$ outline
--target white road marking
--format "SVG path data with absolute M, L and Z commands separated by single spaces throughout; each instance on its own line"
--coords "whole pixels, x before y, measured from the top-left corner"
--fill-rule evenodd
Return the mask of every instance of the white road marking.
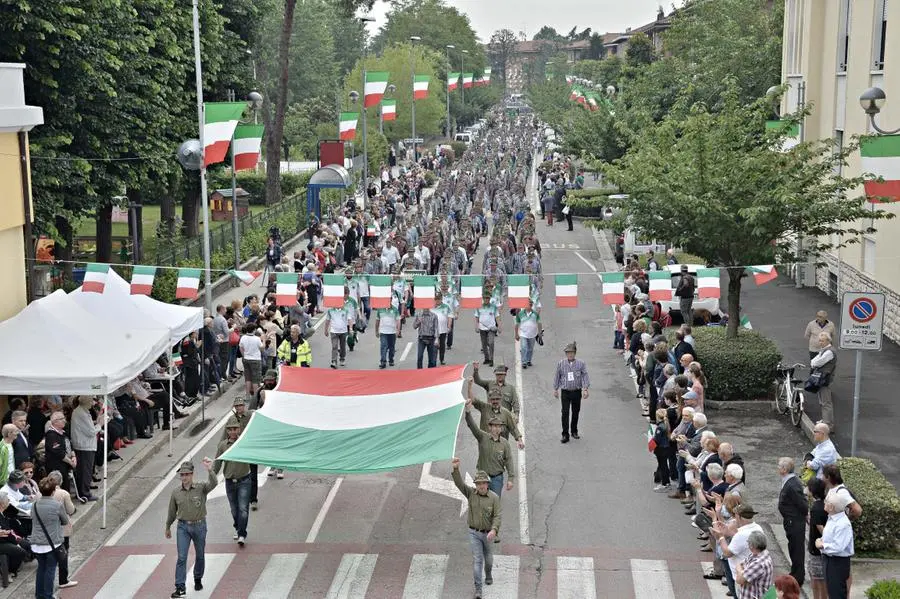
M 338 568 L 325 599 L 364 599 L 377 559 L 377 554 L 344 554 Z
M 432 462 L 427 462 L 422 465 L 422 472 L 420 476 L 419 489 L 438 494 L 461 501 L 460 516 L 466 513 L 468 506 L 468 501 L 465 496 L 461 493 L 453 482 L 444 478 L 431 474 L 431 470 Z M 466 485 L 470 486 L 474 486 L 474 481 L 470 474 L 466 471 L 464 480 Z
M 586 264 L 593 272 L 597 272 L 598 269 L 578 251 L 575 251 L 574 254 Z
M 308 534 L 305 543 L 314 543 L 328 512 L 342 483 L 344 477 L 338 477 L 335 481 L 316 517 Z
M 440 599 L 443 593 L 445 575 L 449 556 L 445 555 L 417 554 L 412 557 L 402 599 Z
M 232 553 L 226 554 L 205 554 L 205 572 L 203 578 L 203 590 L 199 591 L 191 591 L 190 595 L 191 599 L 207 599 L 212 598 L 218 584 L 226 573 L 236 554 Z M 193 561 L 187 570 L 189 581 L 192 577 Z
M 722 585 L 719 579 L 709 580 L 711 579 L 706 579 L 709 591 L 712 599 L 727 599 L 728 595 L 726 594 L 728 589 Z M 706 574 L 712 572 L 713 568 L 713 562 L 701 562 L 701 573 Z
M 411 350 L 413 345 L 413 341 L 408 341 L 399 359 L 399 363 L 405 361 L 409 354 Z
M 530 522 L 527 491 L 527 479 L 526 456 L 524 449 L 519 449 L 517 454 L 518 462 L 518 487 L 519 509 L 520 542 L 524 545 L 530 545 Z M 525 413 L 525 399 L 523 391 L 523 372 L 521 356 L 521 341 L 516 341 L 514 345 L 516 381 L 516 391 L 520 401 L 519 428 L 523 438 L 527 442 L 524 419 Z
M 587 557 L 570 557 L 558 556 L 557 561 L 557 599 L 596 599 L 596 590 L 593 558 Z
M 483 595 L 485 599 L 509 599 L 518 597 L 519 563 L 519 556 L 499 555 L 495 554 L 492 574 L 494 582 L 492 586 L 484 586 Z
M 276 553 L 271 556 L 249 595 L 249 599 L 287 599 L 290 595 L 294 583 L 301 570 L 307 556 L 307 553 Z
M 666 561 L 662 560 L 652 560 L 630 559 L 635 599 L 674 599 L 675 596 Z
M 224 473 L 220 473 L 217 478 L 219 483 L 207 496 L 207 501 L 222 497 L 226 497 L 226 489 Z M 269 467 L 265 467 L 261 470 L 258 470 L 257 478 L 258 488 L 263 487 L 269 479 L 268 472 L 272 469 Z
M 164 554 L 147 554 L 145 555 L 131 555 L 127 557 L 97 593 L 94 599 L 121 599 L 125 597 L 134 597 L 164 558 Z

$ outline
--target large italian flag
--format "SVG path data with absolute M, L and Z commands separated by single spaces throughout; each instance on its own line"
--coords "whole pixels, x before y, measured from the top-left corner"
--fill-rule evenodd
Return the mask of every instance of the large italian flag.
M 649 298 L 653 301 L 670 301 L 672 297 L 671 273 L 667 270 L 661 271 L 653 271 L 649 272 Z
M 378 105 L 382 100 L 388 84 L 389 72 L 366 72 L 365 78 L 364 103 L 364 107 L 367 108 Z
M 603 303 L 607 305 L 618 304 L 624 303 L 624 273 L 620 272 L 609 272 L 601 274 Z
M 254 413 L 242 435 L 220 458 L 225 460 L 266 465 L 287 470 L 333 474 L 361 474 L 388 471 L 412 465 L 450 459 L 454 456 L 458 428 L 465 401 L 461 391 L 465 365 L 418 370 L 348 370 L 335 377 L 331 369 L 281 367 L 278 387 L 266 393 L 265 405 Z
M 430 309 L 435 307 L 435 295 L 436 277 L 425 275 L 416 275 L 413 280 L 414 290 L 414 307 L 417 309 Z
M 422 99 L 427 98 L 430 77 L 427 75 L 415 75 L 414 80 L 414 99 Z
M 264 128 L 264 125 L 256 125 L 249 124 L 245 125 L 239 125 L 235 128 L 233 148 L 235 171 L 254 169 L 257 164 L 259 159 Z
M 294 306 L 297 302 L 297 294 L 299 275 L 298 273 L 276 273 L 276 306 Z
M 860 151 L 862 159 L 862 168 L 864 172 L 873 174 L 876 178 L 865 182 L 864 186 L 868 201 L 872 203 L 893 202 L 900 200 L 900 135 L 882 135 L 863 138 L 860 143 Z
M 577 274 L 555 274 L 555 285 L 556 307 L 578 307 L 578 289 L 577 285 L 578 279 Z
M 345 276 L 338 274 L 325 274 L 323 277 L 323 288 L 324 306 L 328 308 L 334 307 L 339 308 L 344 305 L 344 298 Z
M 204 123 L 202 132 L 204 147 L 204 167 L 224 161 L 232 138 L 239 120 L 247 104 L 243 102 L 220 102 L 218 103 L 204 103 Z
M 448 73 L 448 91 L 453 91 L 458 88 L 459 80 L 462 73 L 457 72 L 453 73 Z
M 508 289 L 507 293 L 508 299 L 509 308 L 527 308 L 530 295 L 530 276 L 525 274 L 515 274 L 507 276 L 507 283 Z
M 397 114 L 396 110 L 397 108 L 397 104 L 396 100 L 392 99 L 383 99 L 382 102 L 382 121 L 392 121 L 396 120 Z
M 368 279 L 370 291 L 370 308 L 377 309 L 389 308 L 391 304 L 391 293 L 392 279 L 390 275 L 369 275 Z
M 476 309 L 482 306 L 483 302 L 483 279 L 481 275 L 461 275 L 461 296 L 460 307 L 468 309 Z
M 156 270 L 155 266 L 136 265 L 133 269 L 130 288 L 131 294 L 151 295 Z
M 90 263 L 86 265 L 82 287 L 82 292 L 88 292 L 103 293 L 104 291 L 109 269 L 109 264 Z
M 199 288 L 201 269 L 197 268 L 179 268 L 178 274 L 175 299 L 193 299 L 197 297 Z
M 463 73 L 463 87 L 467 89 L 472 87 L 474 80 L 474 73 Z
M 705 269 L 697 269 L 698 293 L 699 299 L 712 298 L 720 298 L 720 273 L 719 269 Z
M 340 129 L 339 138 L 343 141 L 352 141 L 355 137 L 359 113 L 353 113 L 345 112 L 340 114 Z

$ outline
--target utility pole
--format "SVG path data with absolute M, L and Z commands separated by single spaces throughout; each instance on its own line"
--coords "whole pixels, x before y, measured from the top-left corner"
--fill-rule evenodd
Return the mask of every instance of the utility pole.
M 367 111 L 365 99 L 366 91 L 365 92 L 367 76 L 366 64 L 367 52 L 367 36 L 365 32 L 366 23 L 376 21 L 373 17 L 360 17 L 359 20 L 363 27 L 362 72 L 363 97 L 361 114 L 362 118 L 362 133 L 363 155 L 363 182 L 362 186 L 364 196 L 367 192 L 368 184 L 368 156 L 367 133 Z
M 452 139 L 451 133 L 450 110 L 449 74 L 452 69 L 452 65 L 450 61 L 450 50 L 455 49 L 455 45 L 450 44 L 446 46 L 446 50 L 448 70 L 447 69 L 448 76 L 444 78 L 448 80 L 445 82 L 446 92 L 446 132 L 448 139 Z
M 413 162 L 417 164 L 417 148 L 416 125 L 415 100 L 416 59 L 415 52 L 415 43 L 422 40 L 420 36 L 410 36 L 411 46 L 412 63 L 411 86 L 411 92 L 412 104 L 411 113 L 413 156 Z

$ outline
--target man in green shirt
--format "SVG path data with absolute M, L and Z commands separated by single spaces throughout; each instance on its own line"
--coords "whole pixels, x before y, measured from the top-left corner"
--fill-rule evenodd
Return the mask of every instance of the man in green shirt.
M 195 590 L 203 590 L 202 579 L 205 568 L 205 549 L 207 529 L 206 518 L 206 499 L 210 491 L 217 486 L 217 477 L 212 468 L 213 461 L 205 457 L 202 462 L 209 474 L 206 482 L 197 484 L 193 482 L 194 464 L 189 461 L 183 462 L 178 470 L 181 481 L 180 486 L 171 493 L 165 527 L 165 538 L 171 539 L 171 525 L 178 519 L 177 534 L 177 556 L 175 582 L 175 591 L 171 594 L 172 598 L 186 597 L 187 560 L 191 542 L 194 544 L 195 554 L 194 572 Z
M 489 488 L 500 497 L 503 489 L 503 474 L 505 469 L 508 475 L 506 490 L 511 490 L 516 476 L 516 462 L 508 441 L 500 435 L 502 428 L 502 421 L 497 418 L 490 418 L 488 422 L 489 433 L 481 430 L 475 422 L 471 412 L 473 405 L 472 400 L 467 400 L 465 410 L 465 419 L 468 426 L 478 443 L 479 451 L 478 455 L 477 468 L 486 472 L 490 478 Z
M 219 443 L 213 470 L 217 475 L 221 469 L 225 478 L 226 494 L 229 502 L 235 530 L 234 538 L 241 547 L 245 544 L 249 514 L 249 508 L 252 486 L 250 471 L 250 465 L 246 463 L 229 461 L 218 459 L 222 454 L 235 443 L 241 433 L 241 424 L 235 416 L 231 416 L 225 426 L 228 437 Z
M 487 391 L 489 395 L 496 390 L 500 392 L 502 406 L 514 414 L 516 421 L 518 421 L 520 410 L 520 405 L 515 387 L 506 383 L 506 378 L 508 369 L 503 363 L 497 364 L 494 368 L 494 380 L 490 381 L 481 378 L 479 370 L 480 364 L 477 362 L 472 362 L 474 383 L 480 386 Z
M 473 573 L 476 599 L 482 599 L 482 574 L 484 574 L 484 584 L 491 585 L 493 560 L 492 543 L 496 539 L 500 529 L 502 512 L 500 499 L 495 493 L 489 490 L 489 477 L 484 471 L 477 471 L 474 479 L 475 487 L 465 486 L 459 471 L 460 460 L 454 456 L 452 463 L 452 477 L 455 485 L 466 498 L 468 502 L 468 522 L 470 546 L 473 553 Z
M 490 431 L 489 420 L 498 419 L 501 423 L 500 435 L 508 440 L 510 433 L 517 442 L 520 449 L 524 449 L 524 443 L 522 435 L 517 426 L 517 421 L 514 415 L 507 409 L 501 405 L 501 398 L 500 389 L 494 388 L 488 392 L 488 402 L 481 401 L 472 395 L 472 381 L 470 378 L 468 382 L 467 396 L 474 406 L 480 413 L 480 427 L 485 433 Z

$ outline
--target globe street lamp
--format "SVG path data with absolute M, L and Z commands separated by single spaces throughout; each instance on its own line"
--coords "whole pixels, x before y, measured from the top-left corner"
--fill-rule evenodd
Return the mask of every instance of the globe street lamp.
M 886 95 L 884 91 L 876 86 L 865 90 L 861 95 L 859 99 L 861 105 L 864 111 L 868 116 L 873 129 L 879 133 L 885 135 L 892 135 L 900 133 L 900 128 L 892 131 L 883 130 L 877 124 L 874 117 L 879 114 L 886 101 Z
M 412 105 L 411 114 L 413 154 L 413 162 L 417 164 L 417 150 L 416 127 L 415 98 L 415 81 L 416 77 L 415 73 L 416 65 L 415 43 L 422 40 L 420 36 L 410 36 L 412 63 L 412 73 L 411 77 L 412 87 Z
M 367 135 L 367 111 L 364 98 L 362 105 L 362 109 L 361 113 L 362 119 L 363 168 L 363 193 L 366 193 L 368 186 L 368 158 Z M 365 92 L 367 73 L 365 61 L 367 57 L 367 47 L 365 35 L 363 37 L 362 60 L 362 75 L 363 95 Z M 361 24 L 365 27 L 367 23 L 376 22 L 373 17 L 365 16 L 358 19 Z

